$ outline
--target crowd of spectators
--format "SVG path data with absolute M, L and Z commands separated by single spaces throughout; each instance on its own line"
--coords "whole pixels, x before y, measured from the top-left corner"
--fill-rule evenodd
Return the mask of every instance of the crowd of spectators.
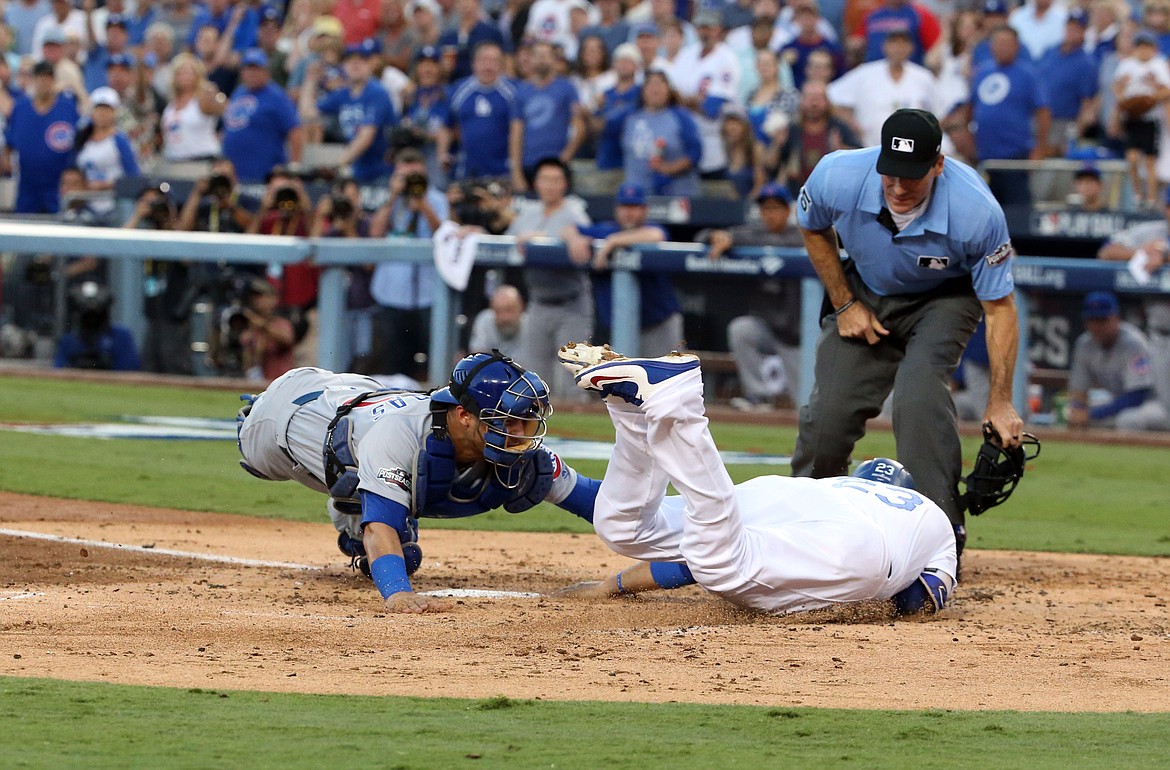
M 0 30 L 0 118 L 4 125 L 0 173 L 16 176 L 16 212 L 57 214 L 81 221 L 160 229 L 341 237 L 428 236 L 448 217 L 493 233 L 566 238 L 573 259 L 595 272 L 531 268 L 514 277 L 526 307 L 524 326 L 548 336 L 529 363 L 541 373 L 552 373 L 550 345 L 606 327 L 604 260 L 585 252 L 602 238 L 657 237 L 639 212 L 638 196 L 697 196 L 717 189 L 768 211 L 757 232 L 707 234 L 719 254 L 735 242 L 796 241 L 771 212 L 787 207 L 819 159 L 831 151 L 877 144 L 881 122 L 897 108 L 916 107 L 934 111 L 945 129 L 944 152 L 969 162 L 1122 158 L 1129 160 L 1132 207 L 1156 208 L 1170 174 L 1170 0 L 1028 0 L 1017 6 L 1003 0 L 278 0 L 4 0 Z M 225 276 L 206 266 L 158 262 L 147 264 L 146 313 L 160 322 L 141 346 L 144 365 L 164 371 L 190 371 L 190 356 L 165 351 L 165 340 L 188 333 L 193 293 L 211 293 L 238 329 L 217 318 L 224 372 L 244 366 L 239 347 L 258 311 L 231 312 L 268 299 L 254 280 L 269 281 L 298 342 L 311 324 L 318 270 L 309 264 Z M 346 311 L 351 322 L 352 361 L 418 378 L 425 367 L 433 270 L 424 266 L 386 263 L 352 269 Z M 171 164 L 215 162 L 183 201 L 156 184 L 143 190 L 129 220 L 113 221 L 113 188 L 122 177 L 163 176 Z M 751 304 L 730 338 L 770 367 L 792 359 L 790 319 L 772 318 Z M 574 174 L 593 177 L 593 189 L 627 189 L 614 221 L 598 229 L 570 194 Z M 1046 180 L 1023 170 L 1001 167 L 986 176 L 1004 205 L 1027 205 Z M 325 176 L 338 182 L 315 202 L 307 192 L 306 144 L 337 144 L 341 152 Z M 662 318 L 643 318 L 643 334 L 667 322 L 660 339 L 679 337 L 669 284 L 654 278 Z M 1082 209 L 1104 205 L 1099 173 L 1088 164 L 1071 189 Z M 361 187 L 385 190 L 390 198 L 378 211 L 363 211 Z M 744 403 L 759 404 L 777 395 L 748 387 Z M 782 298 L 762 294 L 761 308 Z M 522 193 L 537 200 L 515 207 Z

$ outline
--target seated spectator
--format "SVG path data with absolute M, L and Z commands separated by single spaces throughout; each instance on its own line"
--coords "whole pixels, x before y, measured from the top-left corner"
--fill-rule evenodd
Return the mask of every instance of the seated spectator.
M 332 12 L 341 23 L 344 31 L 344 41 L 347 46 L 358 44 L 367 39 L 373 38 L 377 27 L 380 10 L 380 0 L 337 0 L 332 5 Z
M 738 303 L 746 313 L 732 320 L 727 329 L 729 349 L 735 359 L 743 395 L 732 400 L 732 405 L 743 411 L 766 411 L 772 409 L 777 397 L 784 395 L 794 404 L 798 402 L 800 373 L 800 287 L 798 279 L 765 279 L 754 286 Z M 798 229 L 788 227 L 791 198 L 786 188 L 778 183 L 763 186 L 758 196 L 760 220 L 724 230 L 707 230 L 698 234 L 696 241 L 709 243 L 708 258 L 718 259 L 737 246 L 803 247 L 803 240 Z
M 1156 396 L 1148 342 L 1144 334 L 1134 326 L 1121 320 L 1118 299 L 1110 292 L 1093 292 L 1085 298 L 1082 313 L 1086 329 L 1075 342 L 1070 375 L 1067 420 L 1070 427 L 1115 427 L 1122 430 L 1161 430 L 1169 428 L 1166 409 Z M 1108 403 L 1092 407 L 1088 400 L 1090 388 L 1106 389 L 1112 398 Z
M 32 57 L 39 61 L 46 59 L 43 47 L 47 38 L 55 37 L 62 44 L 68 33 L 72 33 L 78 40 L 88 40 L 88 21 L 86 12 L 74 6 L 73 0 L 51 0 L 51 12 L 37 20 L 33 28 L 31 50 Z
M 504 76 L 504 55 L 501 46 L 490 42 L 480 44 L 473 54 L 473 76 L 456 85 L 452 94 L 448 126 L 453 135 L 438 145 L 440 149 L 452 147 L 457 137 L 460 149 L 457 166 L 454 157 L 439 155 L 444 168 L 456 168 L 452 178 L 459 179 L 509 176 L 509 153 L 511 124 L 518 113 L 515 88 L 509 79 Z
M 390 166 L 386 160 L 387 145 L 386 134 L 388 129 L 397 123 L 398 118 L 387 92 L 373 76 L 372 58 L 377 55 L 377 43 L 372 38 L 350 46 L 345 50 L 343 65 L 347 81 L 346 86 L 317 100 L 317 88 L 316 65 L 312 68 L 299 96 L 301 119 L 307 121 L 315 120 L 320 114 L 337 116 L 342 136 L 347 143 L 339 162 L 340 167 L 351 166 L 353 178 L 361 184 L 381 184 L 389 176 Z
M 548 382 L 557 399 L 581 401 L 581 392 L 565 370 L 556 363 L 557 352 L 564 340 L 590 339 L 594 324 L 594 306 L 590 277 L 582 268 L 589 264 L 589 257 L 578 252 L 569 252 L 570 264 L 562 268 L 526 267 L 523 272 L 529 302 L 527 327 L 521 346 L 523 353 L 519 360 L 534 371 L 550 373 Z M 518 248 L 523 249 L 533 237 L 561 238 L 567 226 L 586 226 L 592 222 L 582 207 L 567 198 L 571 190 L 572 176 L 568 165 L 558 158 L 548 158 L 537 164 L 534 185 L 540 204 L 524 208 L 512 222 L 507 234 L 516 236 Z
M 318 16 L 304 34 L 306 38 L 302 51 L 295 50 L 289 61 L 290 71 L 287 87 L 290 94 L 295 97 L 299 97 L 299 92 L 304 83 L 310 66 L 315 62 L 321 62 L 316 71 L 323 73 L 328 72 L 331 67 L 340 66 L 341 56 L 344 50 L 343 30 L 339 21 L 334 16 Z
M 528 190 L 537 165 L 544 158 L 557 157 L 567 164 L 574 157 L 585 137 L 585 127 L 577 92 L 570 81 L 557 75 L 555 51 L 550 43 L 538 42 L 531 47 L 532 67 L 530 76 L 516 87 L 515 113 L 511 122 L 509 138 L 509 160 L 514 191 L 521 193 Z
M 697 196 L 699 190 L 698 164 L 702 155 L 702 145 L 697 126 L 691 114 L 681 107 L 665 73 L 657 69 L 646 72 L 638 109 L 625 118 L 622 140 L 622 154 L 626 180 L 656 195 Z
M 218 157 L 221 152 L 221 144 L 216 131 L 217 124 L 226 109 L 227 98 L 216 86 L 206 79 L 202 61 L 189 54 L 181 54 L 174 59 L 172 69 L 172 98 L 163 111 L 161 121 L 164 160 L 171 162 L 208 160 Z
M 172 69 L 172 62 L 176 52 L 175 45 L 176 33 L 163 22 L 155 22 L 146 29 L 146 41 L 140 63 L 140 71 L 148 80 L 150 88 L 161 97 L 164 102 L 173 96 Z
M 271 82 L 266 55 L 258 49 L 250 49 L 242 56 L 241 84 L 232 95 L 223 117 L 223 152 L 233 163 L 241 181 L 247 183 L 262 182 L 274 168 L 290 161 L 300 164 L 304 143 L 304 135 L 293 102 L 283 90 Z
M 865 61 L 870 62 L 878 61 L 885 56 L 884 41 L 891 32 L 897 31 L 905 33 L 913 46 L 908 59 L 916 65 L 924 66 L 926 54 L 940 41 L 942 30 L 937 17 L 928 9 L 905 0 L 884 0 L 866 17 L 864 25 L 865 49 Z
M 438 273 L 433 265 L 414 262 L 385 261 L 377 264 L 372 276 L 370 290 L 379 307 L 375 321 L 373 364 L 380 373 L 403 375 L 417 381 L 425 381 L 430 339 L 430 316 Z M 371 221 L 370 232 L 372 237 L 399 236 L 430 238 L 450 214 L 447 199 L 427 176 L 425 158 L 417 149 L 405 149 L 398 153 L 389 183 L 389 198 L 375 213 Z
M 468 352 L 488 352 L 496 348 L 509 357 L 515 357 L 521 354 L 520 344 L 527 317 L 524 311 L 524 302 L 520 291 L 515 287 L 508 284 L 502 284 L 496 288 L 491 297 L 489 307 L 484 309 L 477 314 L 471 328 Z
M 111 322 L 112 297 L 107 289 L 90 280 L 79 285 L 68 295 L 72 319 L 69 330 L 58 340 L 53 367 L 123 371 L 137 371 L 142 367 L 133 337 L 128 328 Z
M 88 190 L 108 194 L 104 200 L 94 202 L 95 209 L 104 214 L 112 212 L 115 206 L 114 193 L 115 182 L 123 177 L 136 177 L 140 175 L 139 167 L 129 138 L 116 129 L 116 111 L 121 104 L 117 93 L 109 87 L 101 87 L 91 94 L 92 113 L 89 125 L 78 132 L 75 142 L 77 149 L 76 165 L 84 172 Z
M 818 50 L 812 52 L 809 56 L 805 71 L 805 83 L 811 80 L 827 85 L 837 79 L 842 72 L 836 69 L 831 55 L 827 52 Z
M 157 34 L 159 30 L 165 28 L 170 32 L 171 42 L 180 41 L 180 48 L 185 48 L 187 40 L 194 34 L 197 11 L 201 8 L 192 0 L 170 0 L 162 4 L 155 20 L 146 26 L 145 37 L 148 45 L 153 32 Z
M 1107 209 L 1107 202 L 1103 193 L 1103 188 L 1100 170 L 1094 164 L 1086 163 L 1074 174 L 1073 191 L 1068 200 L 1070 208 L 1081 211 L 1101 211 Z
M 262 277 L 249 282 L 243 314 L 247 325 L 240 334 L 244 376 L 251 380 L 269 382 L 293 368 L 296 333 L 292 322 L 277 312 L 280 302 L 278 291 Z
M 31 96 L 21 96 L 15 101 L 5 129 L 5 145 L 0 153 L 0 173 L 9 174 L 13 172 L 12 154 L 16 154 L 20 164 L 15 213 L 57 213 L 60 175 L 71 163 L 79 116 L 77 102 L 71 93 L 59 93 L 55 82 L 53 66 L 47 62 L 40 62 L 33 68 L 33 87 Z
M 615 197 L 614 220 L 585 226 L 569 226 L 562 235 L 570 252 L 578 254 L 574 261 L 590 258 L 595 275 L 593 280 L 598 332 L 596 339 L 613 339 L 613 305 L 610 257 L 615 249 L 642 244 L 660 243 L 666 240 L 666 232 L 661 226 L 647 221 L 648 211 L 644 189 L 635 184 L 622 184 Z M 667 273 L 644 270 L 637 273 L 641 296 L 638 355 L 657 356 L 684 348 L 681 306 Z
M 407 7 L 407 16 L 417 39 L 418 46 L 438 46 L 441 33 L 444 26 L 442 19 L 442 8 L 436 0 L 411 0 Z
M 107 64 L 106 75 L 108 85 L 119 97 L 120 105 L 116 115 L 117 128 L 130 139 L 141 167 L 149 167 L 155 156 L 156 131 L 163 103 L 146 79 L 147 74 L 144 69 L 136 73 L 136 60 L 129 54 L 112 55 Z
M 724 144 L 724 151 L 727 158 L 726 175 L 740 198 L 750 200 L 754 198 L 759 189 L 763 186 L 765 178 L 762 153 L 751 126 L 742 108 L 734 106 L 730 109 L 725 109 L 722 127 L 722 136 Z
M 383 62 L 388 66 L 406 72 L 420 47 L 418 39 L 405 14 L 405 0 L 382 0 L 378 31 L 376 36 L 382 48 L 383 54 Z M 473 45 L 469 56 L 470 60 L 475 48 Z

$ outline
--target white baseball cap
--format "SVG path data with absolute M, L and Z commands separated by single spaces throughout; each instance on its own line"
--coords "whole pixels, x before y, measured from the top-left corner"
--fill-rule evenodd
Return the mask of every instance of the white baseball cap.
M 90 95 L 91 102 L 95 106 L 103 105 L 117 109 L 120 105 L 120 98 L 115 90 L 107 86 L 96 88 Z

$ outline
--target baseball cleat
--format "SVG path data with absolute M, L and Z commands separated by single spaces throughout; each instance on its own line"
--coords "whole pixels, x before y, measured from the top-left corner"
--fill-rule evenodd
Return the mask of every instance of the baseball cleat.
M 698 368 L 701 362 L 695 354 L 674 352 L 658 358 L 627 358 L 606 347 L 577 344 L 572 347 L 566 346 L 561 349 L 560 360 L 571 372 L 575 370 L 575 381 L 582 389 L 600 392 L 604 399 L 614 395 L 638 407 L 676 376 Z
M 558 360 L 569 372 L 575 376 L 586 367 L 595 365 L 602 362 L 624 358 L 622 355 L 612 350 L 608 344 L 599 346 L 581 342 L 570 342 L 560 348 L 558 355 Z

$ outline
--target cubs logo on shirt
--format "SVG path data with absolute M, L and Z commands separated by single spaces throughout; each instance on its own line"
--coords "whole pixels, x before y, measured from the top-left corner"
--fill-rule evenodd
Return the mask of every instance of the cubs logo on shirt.
M 75 137 L 75 129 L 72 124 L 64 121 L 57 121 L 48 126 L 45 133 L 45 143 L 53 152 L 64 153 L 69 152 L 73 149 Z
M 248 127 L 251 118 L 257 111 L 259 103 L 256 97 L 251 94 L 244 94 L 232 100 L 229 104 L 223 118 L 225 128 L 234 131 Z

